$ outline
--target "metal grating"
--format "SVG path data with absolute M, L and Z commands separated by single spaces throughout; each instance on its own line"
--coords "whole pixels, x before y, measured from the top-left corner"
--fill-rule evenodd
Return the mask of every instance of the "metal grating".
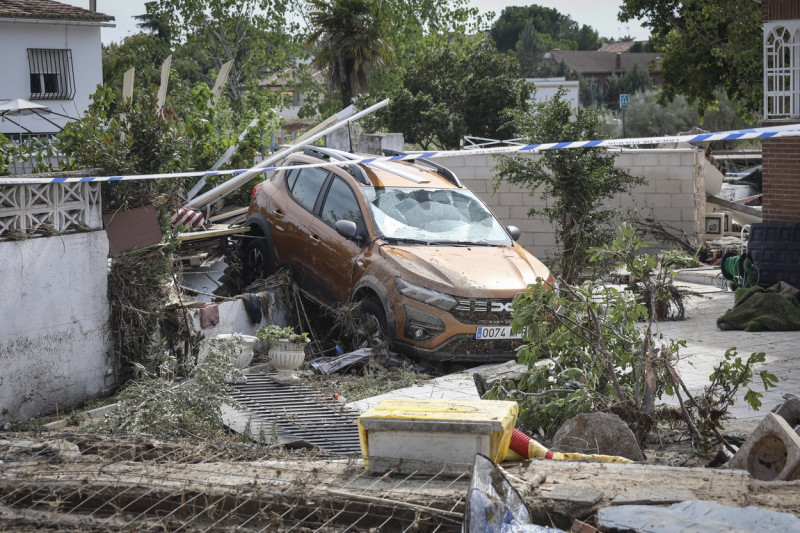
M 70 49 L 27 49 L 28 54 L 30 77 L 31 100 L 72 100 L 76 92 L 72 58 L 72 53 Z
M 245 407 L 254 425 L 274 429 L 282 442 L 293 441 L 304 441 L 328 453 L 336 455 L 359 455 L 361 450 L 356 416 L 345 411 L 340 404 L 326 401 L 319 392 L 301 386 L 274 383 L 269 375 L 247 375 L 247 382 L 234 385 L 235 390 L 231 397 Z

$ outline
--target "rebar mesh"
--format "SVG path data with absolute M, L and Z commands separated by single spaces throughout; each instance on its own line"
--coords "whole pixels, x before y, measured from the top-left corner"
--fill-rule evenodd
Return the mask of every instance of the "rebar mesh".
M 0 441 L 0 529 L 19 531 L 47 530 L 70 531 L 216 531 L 236 529 L 243 531 L 459 531 L 469 480 L 468 474 L 445 474 L 446 465 L 437 475 L 400 475 L 390 472 L 382 475 L 368 472 L 361 457 L 337 458 L 317 452 L 234 442 L 187 442 L 165 441 L 147 437 L 111 437 L 76 432 L 39 435 L 10 434 Z

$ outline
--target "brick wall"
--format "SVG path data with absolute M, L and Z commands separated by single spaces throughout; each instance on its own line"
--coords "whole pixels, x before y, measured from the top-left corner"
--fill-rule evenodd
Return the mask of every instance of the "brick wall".
M 647 183 L 634 189 L 630 195 L 624 194 L 608 201 L 610 207 L 636 210 L 640 215 L 650 217 L 680 229 L 689 235 L 700 236 L 704 221 L 705 203 L 704 159 L 701 151 L 690 148 L 680 149 L 621 150 L 616 161 L 617 166 L 628 168 L 632 174 L 647 179 Z M 519 243 L 542 259 L 558 249 L 552 225 L 542 217 L 530 218 L 527 214 L 532 206 L 540 207 L 546 204 L 540 196 L 505 183 L 494 194 L 491 183 L 495 162 L 492 155 L 467 155 L 436 160 L 455 172 L 459 179 L 485 202 L 503 224 L 517 226 L 523 231 Z M 518 157 L 538 157 L 534 155 L 520 155 Z
M 800 221 L 800 138 L 796 137 L 765 139 L 762 144 L 763 162 L 763 177 L 762 181 L 763 203 L 762 212 L 764 222 L 793 221 Z

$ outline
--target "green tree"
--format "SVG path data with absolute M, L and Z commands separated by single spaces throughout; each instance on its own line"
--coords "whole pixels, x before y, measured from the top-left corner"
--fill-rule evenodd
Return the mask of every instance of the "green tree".
M 388 13 L 382 0 L 309 0 L 311 10 L 308 15 L 311 26 L 311 30 L 306 43 L 316 48 L 314 59 L 315 64 L 326 69 L 331 90 L 341 94 L 342 104 L 346 107 L 352 103 L 353 96 L 367 88 L 372 68 L 382 68 L 389 56 L 389 48 L 385 37 L 388 21 Z
M 137 20 L 137 28 L 150 32 L 158 38 L 166 42 L 172 41 L 171 29 L 168 23 L 160 16 L 154 14 L 156 2 L 145 2 L 146 13 L 132 17 Z
M 105 86 L 121 89 L 124 73 L 131 68 L 135 68 L 136 86 L 143 87 L 160 84 L 160 67 L 164 60 L 170 53 L 169 43 L 152 34 L 139 33 L 126 37 L 121 43 L 112 43 L 107 46 L 103 46 L 102 56 L 103 66 L 103 82 Z
M 626 112 L 625 118 L 626 124 L 626 135 L 632 137 L 648 137 L 674 135 L 691 130 L 697 126 L 709 131 L 725 131 L 753 127 L 754 123 L 746 121 L 736 114 L 733 103 L 727 98 L 721 89 L 716 92 L 717 103 L 713 109 L 708 109 L 703 117 L 700 117 L 696 110 L 688 105 L 684 96 L 678 95 L 672 101 L 665 104 L 660 104 L 657 99 L 657 93 L 653 90 L 631 96 L 630 105 Z
M 590 27 L 585 25 L 581 27 L 570 16 L 561 14 L 558 10 L 533 4 L 529 6 L 512 6 L 504 8 L 490 30 L 490 36 L 501 52 L 514 51 L 522 31 L 527 23 L 531 22 L 538 33 L 550 37 L 544 42 L 558 43 L 560 49 L 596 50 L 600 45 L 598 33 Z
M 516 45 L 516 56 L 520 66 L 521 76 L 528 78 L 540 76 L 542 70 L 541 65 L 544 53 L 547 51 L 544 43 L 533 25 L 532 21 L 529 20 L 525 25 L 522 30 Z
M 286 68 L 299 53 L 296 40 L 291 36 L 297 26 L 287 18 L 291 3 L 284 0 L 154 0 L 146 5 L 148 14 L 153 16 L 168 28 L 174 46 L 180 45 L 177 56 L 191 59 L 191 68 L 198 67 L 194 72 L 199 78 L 188 78 L 188 82 L 204 81 L 211 84 L 222 65 L 230 60 L 234 60 L 225 89 L 234 105 L 240 106 L 245 90 L 257 90 L 258 81 L 265 73 Z
M 656 49 L 662 53 L 663 81 L 659 98 L 663 103 L 681 94 L 685 95 L 689 104 L 697 107 L 701 115 L 714 104 L 715 89 L 723 88 L 731 99 L 739 104 L 742 113 L 758 113 L 762 105 L 762 32 L 760 3 L 749 0 L 623 0 L 619 17 L 621 21 L 641 18 L 644 26 L 651 28 L 651 39 Z
M 588 249 L 607 243 L 610 238 L 608 228 L 620 214 L 618 210 L 604 207 L 604 202 L 645 182 L 642 178 L 632 176 L 627 170 L 614 166 L 616 155 L 603 148 L 579 149 L 545 150 L 535 159 L 513 155 L 499 157 L 493 182 L 496 191 L 503 180 L 529 190 L 531 194 L 550 200 L 544 208 L 530 208 L 529 216 L 544 215 L 554 224 L 561 249 L 561 277 L 569 283 L 576 281 L 588 264 Z M 605 137 L 602 128 L 605 122 L 598 108 L 575 108 L 565 99 L 563 88 L 552 99 L 534 105 L 533 113 L 513 112 L 516 135 L 524 138 L 527 143 L 541 143 L 600 139 Z
M 393 92 L 387 116 L 389 130 L 402 132 L 407 142 L 420 144 L 427 149 L 431 146 L 458 148 L 462 135 L 469 135 L 494 138 L 508 138 L 513 132 L 505 115 L 507 110 L 527 108 L 528 90 L 525 82 L 520 79 L 516 61 L 498 52 L 491 41 L 485 40 L 466 46 L 464 56 L 455 50 L 446 48 L 433 52 L 408 69 L 402 87 Z
M 631 69 L 625 72 L 621 75 L 614 74 L 607 79 L 603 92 L 604 97 L 602 101 L 605 106 L 610 109 L 617 109 L 620 94 L 629 94 L 631 95 L 645 91 L 652 87 L 652 83 L 647 73 L 641 69 L 638 65 L 634 65 Z
M 381 97 L 389 95 L 401 85 L 408 70 L 429 55 L 444 48 L 449 48 L 456 56 L 464 56 L 467 45 L 473 40 L 472 36 L 482 31 L 487 19 L 480 15 L 478 9 L 469 6 L 469 0 L 386 0 L 392 22 L 386 26 L 386 39 L 392 54 L 392 67 L 375 73 L 370 84 L 370 92 Z M 494 13 L 489 13 L 486 17 L 491 17 Z

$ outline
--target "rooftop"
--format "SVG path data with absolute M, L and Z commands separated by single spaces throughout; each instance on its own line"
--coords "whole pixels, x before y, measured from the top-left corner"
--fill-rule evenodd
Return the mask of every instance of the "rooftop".
M 0 0 L 0 18 L 74 21 L 97 22 L 106 22 L 113 21 L 115 17 L 104 14 L 50 0 Z

